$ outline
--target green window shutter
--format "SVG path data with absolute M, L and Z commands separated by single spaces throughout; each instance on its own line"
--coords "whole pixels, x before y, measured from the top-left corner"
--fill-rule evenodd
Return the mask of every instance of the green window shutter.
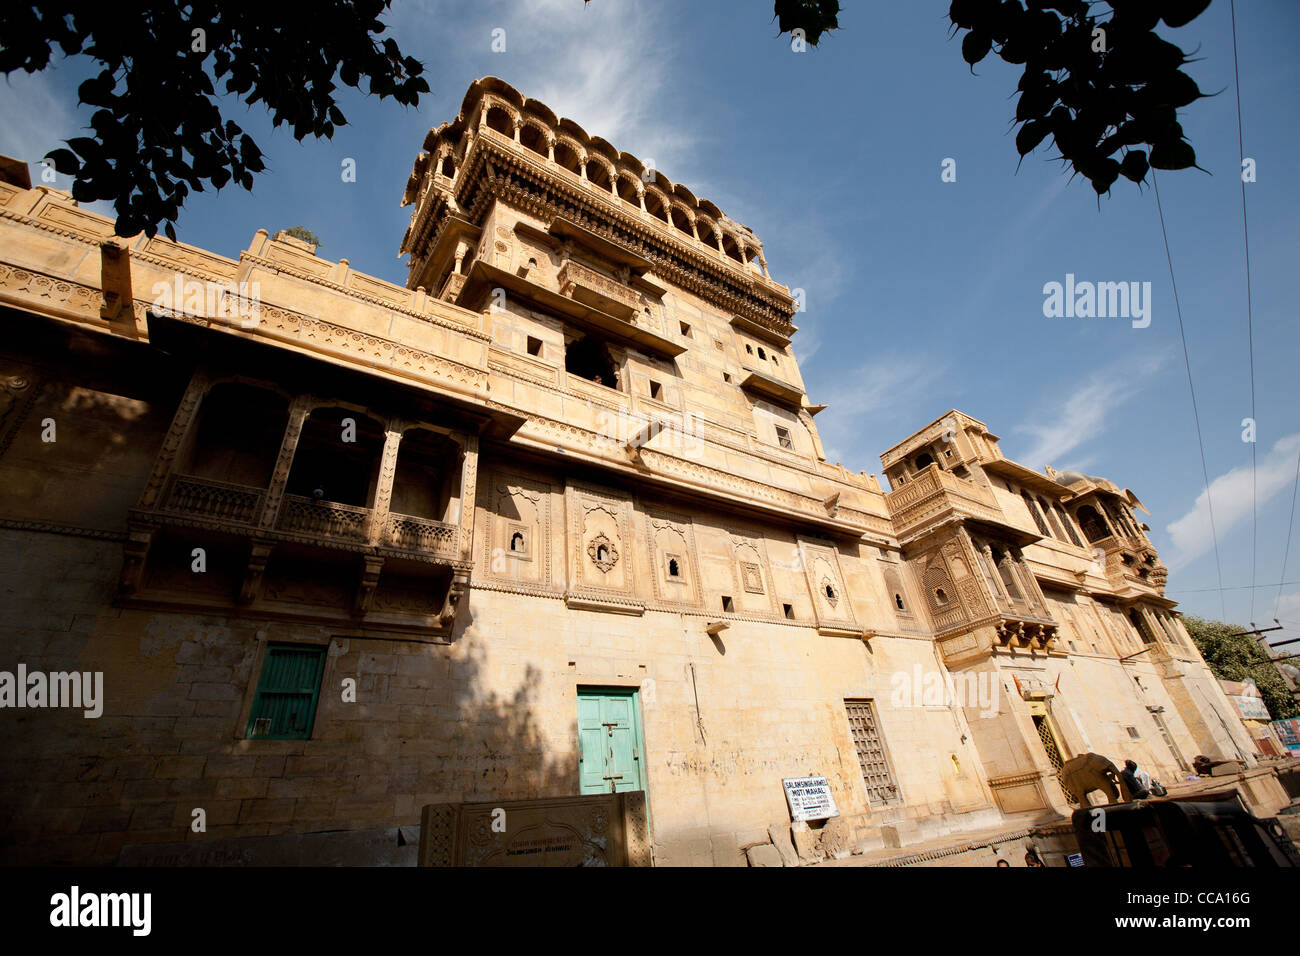
M 326 648 L 306 645 L 288 644 L 271 644 L 267 648 L 260 680 L 250 716 L 246 737 L 262 739 L 308 739 L 311 733 L 324 666 Z

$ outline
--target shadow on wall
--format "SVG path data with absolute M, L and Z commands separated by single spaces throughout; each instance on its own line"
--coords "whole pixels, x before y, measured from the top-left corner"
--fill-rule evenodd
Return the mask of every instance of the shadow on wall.
M 433 757 L 444 762 L 446 785 L 429 792 L 435 799 L 417 799 L 416 822 L 420 805 L 435 802 L 469 802 L 577 795 L 579 774 L 576 753 L 576 714 L 565 726 L 569 740 L 561 741 L 544 733 L 538 715 L 543 699 L 542 673 L 534 664 L 528 664 L 514 693 L 505 696 L 490 686 L 485 673 L 487 652 L 482 644 L 464 637 L 472 622 L 472 593 L 462 607 L 453 635 L 449 669 L 452 711 L 446 718 L 453 729 L 445 747 Z

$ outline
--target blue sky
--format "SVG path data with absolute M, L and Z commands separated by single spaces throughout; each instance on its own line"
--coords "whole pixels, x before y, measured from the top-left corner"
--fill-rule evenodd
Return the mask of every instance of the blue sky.
M 1220 597 L 1186 372 L 1153 192 L 1121 181 L 1099 205 L 1089 183 L 1066 175 L 1042 148 L 1017 167 L 1012 119 L 1018 70 L 990 56 L 971 76 L 946 28 L 946 1 L 846 3 L 839 30 L 807 53 L 793 53 L 763 3 L 605 0 L 492 0 L 470 3 L 398 1 L 386 19 L 405 52 L 424 61 L 432 92 L 416 110 L 350 94 L 341 103 L 351 123 L 331 140 L 298 143 L 284 130 L 272 132 L 263 110 L 227 103 L 229 114 L 254 134 L 269 160 L 251 195 L 237 188 L 190 197 L 178 226 L 180 239 L 235 257 L 257 230 L 304 224 L 324 239 L 320 254 L 399 283 L 406 275 L 396 250 L 410 213 L 397 203 L 426 129 L 454 116 L 470 81 L 494 74 L 689 186 L 759 234 L 774 278 L 807 294 L 795 344 L 812 401 L 831 403 L 819 419 L 828 458 L 857 470 L 879 471 L 878 453 L 953 406 L 987 422 L 1008 456 L 1034 467 L 1078 468 L 1132 489 L 1150 510 L 1151 535 L 1171 569 L 1169 595 L 1193 613 L 1220 618 Z M 1211 482 L 1227 619 L 1244 624 L 1252 615 L 1251 446 L 1241 441 L 1241 420 L 1251 413 L 1244 254 L 1229 4 L 1217 0 L 1190 26 L 1163 34 L 1202 58 L 1188 68 L 1204 92 L 1224 91 L 1182 111 L 1181 121 L 1204 169 L 1163 174 L 1161 188 Z M 1258 181 L 1247 186 L 1253 280 L 1258 532 L 1253 619 L 1262 626 L 1274 615 L 1300 438 L 1300 331 L 1292 289 L 1300 225 L 1299 126 L 1300 8 L 1289 0 L 1241 0 L 1237 18 L 1246 155 L 1257 160 Z M 89 64 L 72 59 L 36 77 L 14 74 L 0 89 L 0 152 L 35 160 L 86 123 L 73 94 Z M 1152 283 L 1151 324 L 1138 330 L 1126 319 L 1045 318 L 1043 286 L 1069 273 L 1079 280 Z M 1300 583 L 1281 587 L 1282 637 L 1300 636 Z M 357 182 L 342 182 L 341 162 L 356 160 Z M 956 160 L 956 182 L 940 181 L 946 158 Z M 505 29 L 506 52 L 490 49 L 495 28 Z M 1287 577 L 1300 582 L 1299 541 Z

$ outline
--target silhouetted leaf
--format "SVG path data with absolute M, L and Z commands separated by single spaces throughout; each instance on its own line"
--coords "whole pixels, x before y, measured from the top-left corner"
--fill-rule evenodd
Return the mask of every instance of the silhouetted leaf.
M 1180 140 L 1166 143 L 1157 143 L 1152 149 L 1149 162 L 1153 168 L 1167 170 L 1177 170 L 1193 167 L 1197 163 L 1193 147 L 1185 141 Z
M 1144 181 L 1149 165 L 1145 152 L 1141 150 L 1135 150 L 1127 153 L 1120 162 L 1120 172 L 1128 179 L 1136 183 Z
M 978 63 L 987 55 L 991 48 L 991 38 L 986 34 L 971 32 L 964 39 L 962 45 L 962 52 L 964 60 L 972 66 Z
M 1051 132 L 1050 127 L 1045 120 L 1034 120 L 1024 124 L 1016 135 L 1016 145 L 1019 153 L 1022 157 L 1037 147 Z

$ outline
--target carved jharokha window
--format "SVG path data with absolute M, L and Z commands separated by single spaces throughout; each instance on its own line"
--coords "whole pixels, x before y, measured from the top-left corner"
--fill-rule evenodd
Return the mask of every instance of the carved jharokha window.
M 1058 502 L 1053 502 L 1053 506 L 1059 517 L 1060 521 L 1069 537 L 1070 541 L 1076 546 L 1082 547 L 1082 544 L 1066 512 Z
M 202 400 L 195 437 L 188 456 L 176 470 L 184 474 L 257 488 L 265 488 L 269 483 L 287 422 L 288 404 L 284 397 L 263 388 L 236 382 L 219 382 L 212 387 Z
M 1042 511 L 1052 528 L 1054 537 L 1060 540 L 1064 541 L 1065 537 L 1061 527 L 1054 513 L 1046 500 L 1041 497 L 1037 499 Z
M 1026 492 L 1021 491 L 1021 496 L 1027 509 L 1034 521 L 1040 533 L 1045 537 L 1050 536 L 1049 530 L 1033 498 Z
M 1152 644 L 1156 643 L 1156 639 L 1145 618 L 1135 607 L 1129 610 L 1129 618 L 1134 627 L 1138 632 L 1144 644 Z
M 1024 596 L 1016 579 L 1012 558 L 1009 554 L 1005 554 L 993 548 L 993 558 L 1004 586 L 1007 592 L 1013 600 L 1024 600 Z
M 1079 524 L 1090 544 L 1101 540 L 1111 535 L 1104 521 L 1096 509 L 1089 505 L 1084 505 L 1076 513 Z
M 313 410 L 305 423 L 294 457 L 286 488 L 288 494 L 360 507 L 369 507 L 384 443 L 383 429 L 378 422 L 366 415 L 347 408 L 327 407 Z

